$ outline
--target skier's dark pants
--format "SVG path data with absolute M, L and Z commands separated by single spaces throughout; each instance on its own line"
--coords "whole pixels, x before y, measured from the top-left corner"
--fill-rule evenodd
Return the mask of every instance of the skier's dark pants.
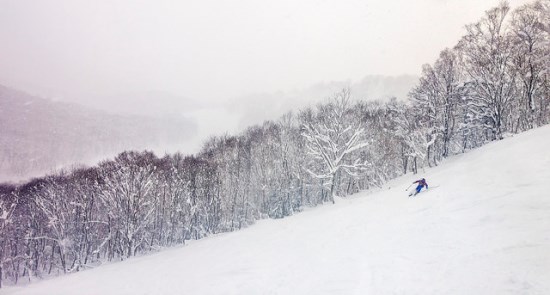
M 423 187 L 423 185 L 418 185 L 416 188 L 416 193 L 414 194 L 418 194 L 421 190 Z

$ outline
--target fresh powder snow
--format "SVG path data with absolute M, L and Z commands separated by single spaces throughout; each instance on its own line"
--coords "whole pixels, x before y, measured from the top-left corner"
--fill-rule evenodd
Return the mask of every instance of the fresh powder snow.
M 244 230 L 213 236 L 178 247 L 77 273 L 20 286 L 0 289 L 1 294 L 234 294 L 550 294 L 550 125 L 496 142 L 490 143 L 479 149 L 450 158 L 437 167 L 425 170 L 416 175 L 410 174 L 390 182 L 376 191 L 368 191 L 322 206 L 279 220 L 264 220 Z M 431 188 L 410 199 L 406 189 L 413 181 L 424 176 Z

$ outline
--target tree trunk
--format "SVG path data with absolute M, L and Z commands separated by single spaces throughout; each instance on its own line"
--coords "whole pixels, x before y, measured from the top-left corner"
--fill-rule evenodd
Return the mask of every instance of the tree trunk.
M 334 205 L 335 203 L 334 196 L 334 192 L 336 179 L 336 175 L 333 174 L 332 176 L 331 183 L 330 196 L 330 200 L 331 200 Z

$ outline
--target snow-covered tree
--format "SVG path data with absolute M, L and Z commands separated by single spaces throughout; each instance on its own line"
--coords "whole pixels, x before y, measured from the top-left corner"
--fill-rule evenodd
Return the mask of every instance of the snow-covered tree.
M 518 84 L 520 98 L 517 105 L 515 119 L 518 123 L 515 128 L 527 129 L 533 128 L 534 124 L 539 125 L 543 123 L 540 113 L 541 109 L 541 101 L 544 96 L 543 87 L 544 89 L 544 80 L 548 74 L 548 64 L 546 60 L 550 51 L 550 45 L 548 42 L 548 35 L 544 31 L 544 7 L 542 2 L 535 2 L 523 6 L 519 8 L 513 13 L 511 37 L 516 49 L 513 61 L 514 69 L 517 73 L 519 85 Z
M 461 72 L 458 59 L 454 50 L 449 49 L 445 49 L 440 55 L 434 66 L 426 65 L 423 68 L 423 72 L 418 85 L 411 91 L 410 95 L 414 108 L 419 114 L 418 118 L 423 126 L 427 131 L 426 138 L 427 142 L 432 143 L 428 148 L 428 159 L 433 158 L 434 165 L 443 157 L 449 156 L 452 150 L 457 129 L 457 111 L 461 102 L 461 98 L 465 93 L 465 88 L 461 79 Z
M 14 185 L 4 185 L 0 184 L 0 233 L 2 233 L 0 236 L 0 289 L 2 285 L 4 265 L 7 261 L 4 260 L 13 258 L 7 252 L 9 248 L 10 235 L 14 233 L 13 228 L 9 227 L 13 225 L 14 217 L 14 212 L 18 205 L 19 201 L 19 196 Z
M 467 26 L 467 33 L 460 41 L 457 47 L 464 63 L 464 70 L 466 74 L 466 82 L 470 84 L 471 94 L 470 109 L 485 123 L 488 139 L 502 139 L 503 132 L 507 131 L 507 125 L 513 100 L 516 94 L 516 75 L 513 69 L 514 44 L 509 36 L 509 27 L 505 21 L 511 8 L 504 2 L 498 7 L 488 10 L 483 18 L 478 22 Z
M 140 153 L 132 152 L 123 152 L 114 161 L 102 164 L 104 188 L 101 192 L 103 202 L 107 202 L 111 210 L 108 212 L 115 245 L 114 251 L 121 253 L 121 258 L 134 256 L 143 244 L 150 236 L 146 229 L 153 221 L 153 213 L 155 209 L 154 195 L 155 177 L 155 156 L 149 152 Z
M 318 111 L 315 117 L 311 114 L 302 116 L 303 122 L 302 128 L 303 128 L 302 134 L 306 141 L 307 153 L 315 163 L 311 168 L 306 168 L 311 175 L 323 181 L 323 184 L 327 186 L 330 192 L 330 200 L 334 203 L 338 173 L 343 172 L 352 177 L 358 177 L 368 168 L 368 164 L 358 156 L 353 157 L 353 153 L 367 147 L 368 143 L 365 139 L 365 125 L 361 120 L 354 116 L 349 89 L 345 89 L 333 97 L 331 103 L 318 106 Z

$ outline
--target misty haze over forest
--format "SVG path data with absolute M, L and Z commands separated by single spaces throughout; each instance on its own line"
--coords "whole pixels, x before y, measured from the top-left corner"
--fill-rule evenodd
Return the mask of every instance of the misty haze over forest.
M 351 88 L 353 99 L 370 100 L 391 98 L 406 99 L 408 93 L 418 81 L 422 64 L 434 59 L 442 47 L 451 46 L 464 31 L 463 26 L 479 17 L 484 11 L 499 1 L 444 1 L 426 0 L 415 2 L 365 1 L 351 1 L 343 3 L 336 1 L 282 1 L 265 5 L 250 1 L 229 4 L 222 2 L 174 2 L 168 1 L 137 3 L 125 0 L 88 3 L 84 1 L 58 0 L 56 5 L 27 0 L 3 2 L 0 7 L 0 83 L 9 90 L 1 95 L 15 91 L 54 101 L 77 104 L 117 116 L 138 116 L 161 129 L 162 122 L 171 125 L 164 127 L 171 136 L 154 136 L 137 123 L 130 123 L 128 136 L 98 139 L 83 130 L 81 136 L 102 147 L 86 151 L 87 140 L 75 141 L 49 158 L 42 155 L 31 156 L 31 162 L 14 165 L 13 161 L 35 154 L 27 152 L 43 144 L 28 138 L 33 130 L 17 133 L 3 133 L 3 142 L 25 142 L 25 148 L 1 147 L 0 157 L 11 159 L 0 163 L 0 175 L 6 180 L 19 180 L 49 172 L 72 163 L 89 165 L 127 149 L 150 149 L 159 154 L 178 151 L 188 154 L 196 153 L 209 137 L 226 133 L 235 134 L 252 125 L 275 119 L 290 111 L 317 104 L 344 88 Z M 3 117 L 4 128 L 33 129 L 33 122 L 16 120 L 26 108 L 11 109 L 12 118 Z M 96 122 L 96 127 L 108 134 L 123 124 L 112 126 Z M 57 124 L 74 125 L 74 120 L 63 122 L 62 115 Z M 52 108 L 49 121 L 59 117 Z M 14 97 L 0 97 L 5 103 Z M 518 0 L 510 4 L 517 5 L 526 2 Z M 60 143 L 59 137 L 52 137 L 53 142 Z M 170 122 L 183 122 L 176 127 Z M 95 120 L 92 115 L 86 121 Z
M 0 176 L 5 181 L 17 181 L 77 165 L 92 165 L 107 158 L 111 158 L 125 150 L 151 150 L 159 154 L 180 151 L 187 154 L 197 153 L 206 139 L 214 135 L 229 133 L 235 134 L 254 124 L 259 124 L 266 120 L 277 119 L 285 113 L 311 105 L 346 87 L 351 87 L 354 97 L 366 99 L 388 99 L 395 96 L 403 100 L 418 78 L 413 76 L 390 77 L 372 76 L 355 83 L 343 82 L 320 83 L 305 89 L 269 94 L 250 94 L 221 105 L 189 99 L 162 92 L 128 93 L 114 97 L 78 102 L 82 105 L 36 97 L 0 85 Z

